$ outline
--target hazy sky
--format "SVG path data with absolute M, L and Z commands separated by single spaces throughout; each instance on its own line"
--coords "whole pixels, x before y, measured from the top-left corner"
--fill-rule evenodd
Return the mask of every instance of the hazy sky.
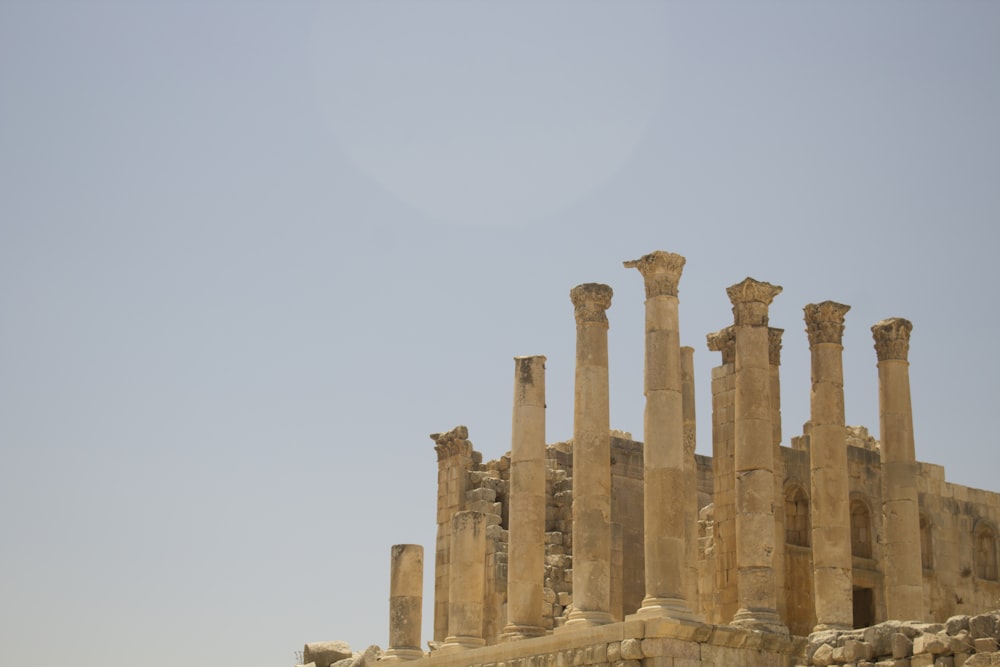
M 548 441 L 571 437 L 574 328 L 569 289 L 582 282 L 606 282 L 616 290 L 610 318 L 612 425 L 642 438 L 643 280 L 620 263 L 659 248 L 688 258 L 680 286 L 682 343 L 695 347 L 699 453 L 711 453 L 710 370 L 720 358 L 706 349 L 705 334 L 733 322 L 725 288 L 749 275 L 785 287 L 771 309 L 772 326 L 785 328 L 782 407 L 785 444 L 809 417 L 809 369 L 802 306 L 829 298 L 849 304 L 844 354 L 847 421 L 878 432 L 876 360 L 869 327 L 882 318 L 901 315 L 914 321 L 910 360 L 918 459 L 946 466 L 949 481 L 1000 491 L 996 272 L 1000 213 L 1000 2 L 515 2 L 0 1 L 0 665 L 55 661 L 81 667 L 114 665 L 289 667 L 304 642 L 332 639 L 387 646 L 389 546 L 416 541 L 426 548 L 425 629 L 431 622 L 437 461 L 428 434 L 464 424 L 487 459 L 509 450 L 514 355 L 547 354 Z

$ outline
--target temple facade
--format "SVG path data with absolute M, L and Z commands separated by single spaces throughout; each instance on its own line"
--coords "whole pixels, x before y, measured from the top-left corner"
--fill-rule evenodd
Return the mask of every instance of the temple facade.
M 577 335 L 573 440 L 545 443 L 545 356 L 515 357 L 511 451 L 498 459 L 484 462 L 464 425 L 432 436 L 438 461 L 437 540 L 433 550 L 433 637 L 421 637 L 423 550 L 419 545 L 396 545 L 392 554 L 389 647 L 382 659 L 430 665 L 621 665 L 637 666 L 848 664 L 880 664 L 876 639 L 863 633 L 901 621 L 930 634 L 953 618 L 973 617 L 1000 606 L 997 548 L 1000 495 L 945 482 L 943 467 L 916 460 L 907 360 L 912 323 L 899 317 L 871 324 L 879 389 L 879 437 L 844 421 L 842 336 L 849 306 L 830 301 L 803 305 L 812 367 L 811 415 L 802 432 L 783 443 L 780 416 L 780 354 L 783 331 L 770 326 L 767 310 L 782 288 L 750 277 L 728 288 L 734 321 L 706 338 L 707 347 L 721 355 L 710 376 L 712 457 L 695 454 L 693 348 L 680 346 L 678 287 L 685 261 L 679 254 L 656 251 L 624 265 L 641 273 L 646 293 L 645 410 L 642 438 L 609 429 L 607 317 L 613 290 L 590 282 L 571 289 Z M 959 665 L 977 652 L 967 623 L 948 629 L 968 636 L 969 651 L 947 653 Z M 912 635 L 910 653 L 885 664 L 918 665 L 919 650 Z

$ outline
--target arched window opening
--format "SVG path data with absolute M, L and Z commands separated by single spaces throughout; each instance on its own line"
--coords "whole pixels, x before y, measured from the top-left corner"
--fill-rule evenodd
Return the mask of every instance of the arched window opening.
M 997 567 L 996 538 L 995 533 L 991 526 L 983 524 L 976 529 L 974 536 L 974 563 L 976 576 L 981 579 L 990 580 L 997 580 L 998 576 Z
M 808 547 L 810 543 L 810 534 L 811 528 L 809 512 L 809 501 L 801 486 L 795 484 L 788 487 L 785 494 L 785 513 L 786 543 L 799 546 Z
M 867 504 L 860 500 L 852 500 L 850 507 L 851 541 L 852 555 L 863 558 L 872 558 L 872 540 L 871 515 Z
M 923 568 L 929 570 L 933 568 L 933 548 L 931 523 L 925 514 L 920 514 L 920 539 L 922 563 Z

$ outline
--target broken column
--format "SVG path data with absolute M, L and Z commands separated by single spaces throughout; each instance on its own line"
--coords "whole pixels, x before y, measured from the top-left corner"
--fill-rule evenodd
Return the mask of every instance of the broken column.
M 890 619 L 923 620 L 924 614 L 917 478 L 908 365 L 908 352 L 912 324 L 904 318 L 891 318 L 880 322 L 872 327 L 878 362 L 881 451 L 883 482 L 883 509 L 885 517 L 885 571 L 887 612 Z
M 700 509 L 698 495 L 696 448 L 696 417 L 693 355 L 695 350 L 691 347 L 681 347 L 681 383 L 683 414 L 684 468 L 685 490 L 684 520 L 685 534 L 685 570 L 683 576 L 685 583 L 684 594 L 690 608 L 699 614 L 699 602 L 698 527 L 698 513 Z
M 721 353 L 721 365 L 712 369 L 712 452 L 715 560 L 716 564 L 714 605 L 708 605 L 705 611 L 711 615 L 708 620 L 717 623 L 729 623 L 738 609 L 735 533 L 735 501 L 734 497 L 735 471 L 733 466 L 734 446 L 735 342 L 733 326 L 706 335 L 709 350 Z
M 389 646 L 381 659 L 383 661 L 405 661 L 423 658 L 420 639 L 422 620 L 423 562 L 423 549 L 422 545 L 406 544 L 392 545 L 391 552 L 389 635 Z
M 811 354 L 812 389 L 811 393 L 810 470 L 814 597 L 817 622 L 815 631 L 853 628 L 852 560 L 850 526 L 850 505 L 842 358 L 844 319 L 851 306 L 829 301 L 817 304 L 808 304 L 804 309 Z
M 473 511 L 461 511 L 453 515 L 451 537 L 451 559 L 449 589 L 448 635 L 440 650 L 459 650 L 484 646 L 483 623 L 486 541 L 486 514 Z
M 545 634 L 542 620 L 545 559 L 546 464 L 545 441 L 545 356 L 515 357 L 515 380 L 511 453 L 507 604 L 507 624 L 503 631 L 503 640 L 513 640 Z
M 678 254 L 657 251 L 636 260 L 625 262 L 624 267 L 638 269 L 643 276 L 646 294 L 644 391 L 646 400 L 644 416 L 644 537 L 645 597 L 637 613 L 642 616 L 663 616 L 679 619 L 693 619 L 693 614 L 684 596 L 685 528 L 685 484 L 683 408 L 677 289 L 685 259 Z
M 735 516 L 739 607 L 732 624 L 756 629 L 788 634 L 777 613 L 774 563 L 775 539 L 774 506 L 775 502 L 773 437 L 771 419 L 768 317 L 768 308 L 774 297 L 781 292 L 781 287 L 748 278 L 728 288 L 727 292 L 733 305 L 735 341 Z
M 605 624 L 614 621 L 610 612 L 611 504 L 610 420 L 607 332 L 609 326 L 605 310 L 611 306 L 612 289 L 605 284 L 587 283 L 573 288 L 570 293 L 577 326 L 573 446 L 573 608 L 564 627 L 573 627 Z

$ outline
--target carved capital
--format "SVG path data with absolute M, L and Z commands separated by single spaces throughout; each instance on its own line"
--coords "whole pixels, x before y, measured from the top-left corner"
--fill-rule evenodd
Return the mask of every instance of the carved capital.
M 727 288 L 727 293 L 733 306 L 734 321 L 737 326 L 768 326 L 768 308 L 774 298 L 782 291 L 781 287 L 747 277 L 744 281 Z
M 589 324 L 602 324 L 607 328 L 608 322 L 605 311 L 610 307 L 613 292 L 610 286 L 597 283 L 586 283 L 574 287 L 569 294 L 575 310 L 575 317 L 578 325 Z
M 881 321 L 872 326 L 871 330 L 873 334 L 878 361 L 895 360 L 907 361 L 910 336 L 912 329 L 912 322 L 903 318 L 890 318 Z
M 677 297 L 678 291 L 678 284 L 686 261 L 684 257 L 678 254 L 657 250 L 636 260 L 627 261 L 623 263 L 625 268 L 637 268 L 642 275 L 645 283 L 646 297 L 651 298 L 664 295 Z
M 846 313 L 850 310 L 850 306 L 831 301 L 825 301 L 818 304 L 809 304 L 804 307 L 804 314 L 809 342 L 811 346 L 822 343 L 832 343 L 841 344 L 844 330 L 844 321 Z
M 730 326 L 716 332 L 710 333 L 706 335 L 709 351 L 722 352 L 722 364 L 734 363 L 735 359 L 735 335 L 734 328 Z
M 782 345 L 782 337 L 785 329 L 775 328 L 768 328 L 769 352 L 769 364 L 773 366 L 780 366 L 780 361 Z
M 439 462 L 460 454 L 472 455 L 472 444 L 468 439 L 468 428 L 462 424 L 445 433 L 438 433 L 430 434 L 430 438 L 435 442 L 435 449 L 437 456 Z

